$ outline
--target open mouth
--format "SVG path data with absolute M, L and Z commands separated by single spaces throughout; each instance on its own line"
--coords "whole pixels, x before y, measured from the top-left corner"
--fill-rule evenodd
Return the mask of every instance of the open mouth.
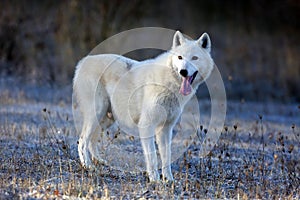
M 180 90 L 179 92 L 184 95 L 185 95 L 185 96 L 190 94 L 192 90 L 191 85 L 193 82 L 198 72 L 197 70 L 196 72 L 194 72 L 192 76 L 190 76 L 182 77 L 182 81 L 181 85 Z
M 189 80 L 190 84 L 192 84 L 198 72 L 199 71 L 195 71 L 193 75 L 191 76 L 190 76 Z

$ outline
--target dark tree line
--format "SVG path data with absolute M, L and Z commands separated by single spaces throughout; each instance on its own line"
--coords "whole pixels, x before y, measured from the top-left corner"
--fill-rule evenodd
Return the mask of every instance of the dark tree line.
M 106 38 L 124 30 L 145 26 L 155 26 L 178 29 L 195 38 L 205 31 L 211 35 L 213 43 L 213 56 L 223 75 L 229 97 L 238 99 L 245 98 L 254 100 L 273 99 L 292 101 L 300 101 L 300 61 L 298 57 L 300 50 L 300 2 L 296 0 L 257 1 L 253 0 L 241 1 L 236 0 L 224 1 L 213 0 L 207 1 L 201 0 L 183 1 L 185 0 L 163 1 L 155 0 L 151 1 L 133 0 L 135 1 L 107 0 L 98 1 L 94 0 L 84 1 L 75 0 L 67 1 L 41 1 L 33 0 L 25 1 L 3 0 L 0 7 L 0 75 L 4 77 L 11 76 L 20 78 L 26 82 L 41 83 L 47 83 L 63 85 L 70 84 L 76 63 L 98 44 Z

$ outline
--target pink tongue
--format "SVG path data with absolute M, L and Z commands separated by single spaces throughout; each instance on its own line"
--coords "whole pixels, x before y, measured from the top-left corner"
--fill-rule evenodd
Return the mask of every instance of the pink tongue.
M 186 77 L 182 77 L 182 81 L 181 85 L 180 90 L 179 92 L 184 95 L 186 96 L 187 95 L 191 93 L 191 86 L 189 81 L 190 77 L 188 76 Z

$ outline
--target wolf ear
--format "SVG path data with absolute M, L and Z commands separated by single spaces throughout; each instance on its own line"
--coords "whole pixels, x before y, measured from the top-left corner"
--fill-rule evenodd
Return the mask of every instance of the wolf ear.
M 209 35 L 207 33 L 203 33 L 199 39 L 197 41 L 198 44 L 207 51 L 208 51 L 209 54 L 211 50 L 211 41 Z
M 184 42 L 185 44 L 185 39 L 181 32 L 180 31 L 176 31 L 176 33 L 174 35 L 173 39 L 173 43 L 172 47 L 174 48 L 183 44 Z

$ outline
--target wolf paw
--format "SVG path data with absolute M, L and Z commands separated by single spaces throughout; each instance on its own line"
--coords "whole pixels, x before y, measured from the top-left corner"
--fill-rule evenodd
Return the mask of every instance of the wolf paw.
M 93 165 L 91 161 L 89 160 L 91 159 L 84 159 L 84 161 L 81 161 L 81 165 L 83 168 L 88 170 L 89 169 L 93 168 Z
M 169 167 L 165 168 L 163 168 L 162 171 L 162 180 L 165 182 L 170 182 L 174 181 L 173 176 L 171 172 L 171 168 Z
M 166 179 L 163 179 L 163 184 L 167 186 L 168 187 L 173 187 L 174 183 L 175 183 L 174 179 L 170 180 Z
M 92 163 L 89 155 L 88 152 L 84 153 L 82 152 L 84 151 L 79 151 L 79 156 L 81 165 L 83 168 L 88 169 L 92 167 Z
M 94 166 L 104 165 L 105 166 L 109 166 L 108 162 L 105 160 L 101 158 L 96 157 L 98 158 L 93 157 L 92 160 Z
M 150 183 L 156 183 L 160 182 L 159 174 L 158 174 L 157 170 L 153 170 L 155 171 L 148 172 L 148 178 Z
M 162 179 L 155 181 L 150 181 L 147 183 L 147 187 L 152 190 L 154 190 L 158 188 L 166 188 L 166 187 L 170 188 L 174 188 L 175 181 L 173 180 L 160 180 Z

